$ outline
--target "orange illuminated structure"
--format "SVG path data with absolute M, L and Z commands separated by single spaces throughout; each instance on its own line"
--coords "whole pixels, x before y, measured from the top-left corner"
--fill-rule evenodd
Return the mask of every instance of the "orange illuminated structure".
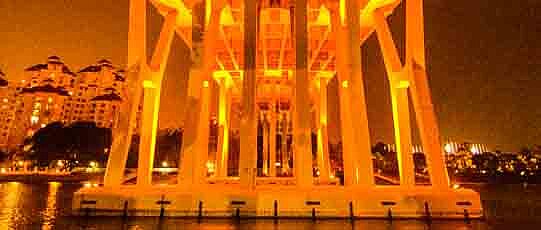
M 406 51 L 405 64 L 401 61 L 386 19 L 402 1 L 396 0 L 152 0 L 131 0 L 128 66 L 135 76 L 130 88 L 135 99 L 125 105 L 122 113 L 126 117 L 115 131 L 115 138 L 108 164 L 103 187 L 83 189 L 76 194 L 74 208 L 79 211 L 91 202 L 98 211 L 113 211 L 120 214 L 125 207 L 137 215 L 157 215 L 161 207 L 155 201 L 167 199 L 167 215 L 192 216 L 202 213 L 211 216 L 229 216 L 236 208 L 245 216 L 310 216 L 314 207 L 319 215 L 333 217 L 385 217 L 391 209 L 394 216 L 417 217 L 428 215 L 439 217 L 476 217 L 481 215 L 479 196 L 471 190 L 451 189 L 440 145 L 438 128 L 426 75 L 422 0 L 406 0 Z M 186 116 L 177 185 L 152 185 L 152 178 L 160 96 L 165 68 L 174 36 L 179 36 L 190 49 L 192 62 L 189 78 Z M 361 62 L 361 46 L 369 36 L 377 36 L 383 55 L 391 90 L 394 124 L 400 172 L 400 186 L 375 186 L 374 179 Z M 343 148 L 344 185 L 337 185 L 329 161 L 327 101 L 327 84 L 333 77 L 338 79 L 339 124 Z M 415 185 L 410 122 L 409 94 L 411 96 L 430 175 L 431 186 Z M 141 97 L 143 110 L 136 185 L 122 184 L 130 139 Z M 165 17 L 162 29 L 150 61 L 146 61 L 146 10 L 148 1 Z M 210 103 L 214 93 L 218 95 L 218 140 L 215 163 L 209 161 L 209 122 L 211 114 Z M 240 139 L 238 175 L 229 169 L 232 130 L 238 130 Z M 312 157 L 313 133 L 315 133 L 316 155 Z M 315 178 L 313 162 L 318 170 Z

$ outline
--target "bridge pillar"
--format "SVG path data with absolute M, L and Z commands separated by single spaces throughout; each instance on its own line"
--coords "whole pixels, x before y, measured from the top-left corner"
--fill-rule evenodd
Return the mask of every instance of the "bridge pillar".
M 337 66 L 337 74 L 339 82 L 340 109 L 344 165 L 344 182 L 346 186 L 351 186 L 360 185 L 369 187 L 374 185 L 373 171 L 368 122 L 364 92 L 364 84 L 362 80 L 361 59 L 361 45 L 359 27 L 359 6 L 357 1 L 345 1 L 346 6 L 335 5 L 331 11 L 333 28 L 336 28 L 337 40 L 337 56 L 336 60 Z M 345 8 L 345 15 L 341 15 L 339 11 L 341 7 Z M 344 22 L 340 19 L 344 17 Z
M 210 88 L 210 80 L 215 65 L 216 45 L 220 24 L 220 13 L 226 3 L 223 1 L 213 1 L 210 9 L 209 22 L 206 21 L 205 9 L 206 5 L 201 1 L 194 6 L 192 24 L 192 42 L 193 40 L 192 53 L 193 63 L 189 78 L 188 87 L 188 97 L 186 111 L 185 126 L 179 174 L 179 184 L 186 186 L 199 185 L 203 182 L 207 172 L 206 163 L 208 159 L 209 119 L 210 114 L 209 107 L 209 102 L 211 93 Z
M 408 88 L 397 87 L 395 84 L 391 84 L 391 98 L 393 109 L 393 116 L 395 131 L 395 140 L 397 148 L 397 154 L 399 166 L 400 180 L 400 185 L 406 187 L 410 187 L 415 185 L 414 166 L 411 139 L 411 132 L 409 110 Z
M 269 162 L 270 160 L 269 167 L 269 176 L 271 177 L 275 177 L 276 175 L 276 142 L 277 130 L 276 132 L 277 126 L 277 119 L 276 109 L 277 109 L 275 88 L 273 86 L 273 100 L 271 103 L 270 115 L 269 117 L 270 123 L 269 128 L 270 132 L 270 141 L 269 146 L 270 144 L 270 148 L 269 155 L 270 153 Z
M 104 178 L 104 185 L 108 187 L 115 187 L 122 184 L 123 177 L 132 137 L 136 122 L 136 118 L 142 94 L 142 82 L 144 69 L 147 65 L 146 60 L 146 6 L 147 0 L 130 0 L 129 17 L 128 48 L 128 69 L 138 65 L 138 71 L 129 75 L 137 78 L 136 83 L 130 83 L 128 88 L 131 102 L 125 101 L 121 106 L 120 114 L 124 117 L 128 116 L 128 119 L 120 119 L 117 128 L 113 130 L 113 141 Z
M 397 148 L 397 154 L 399 166 L 400 180 L 401 186 L 410 187 L 415 185 L 414 168 L 412 149 L 411 128 L 408 93 L 409 81 L 407 77 L 409 68 L 402 69 L 400 58 L 384 15 L 382 11 L 376 11 L 374 17 L 375 21 L 376 31 L 384 59 L 384 61 L 390 85 L 392 110 L 393 114 L 395 141 Z
M 229 144 L 229 134 L 230 118 L 231 96 L 231 90 L 228 84 L 229 79 L 223 78 L 219 84 L 219 99 L 218 118 L 219 132 L 217 154 L 217 164 L 216 171 L 218 177 L 227 177 L 228 173 Z
M 423 0 L 408 0 L 405 2 L 406 12 L 406 66 L 411 69 L 409 72 L 410 86 L 413 104 L 420 133 L 422 143 L 426 158 L 432 186 L 441 189 L 449 189 L 449 180 L 441 146 L 439 129 L 433 105 L 426 71 L 424 33 Z
M 340 119 L 342 146 L 343 157 L 344 183 L 345 186 L 352 186 L 358 184 L 358 173 L 357 175 L 358 161 L 354 158 L 359 157 L 355 154 L 350 154 L 353 150 L 353 133 L 352 120 L 350 108 L 350 96 L 348 88 L 349 86 L 349 75 L 346 70 L 347 66 L 346 63 L 348 60 L 344 47 L 346 43 L 345 30 L 344 26 L 341 23 L 340 14 L 338 10 L 339 6 L 337 5 L 331 8 L 331 16 L 333 33 L 337 34 L 336 43 L 336 65 L 338 85 L 338 92 L 340 115 Z
M 346 1 L 346 9 L 348 46 L 347 54 L 351 59 L 347 67 L 350 72 L 350 84 L 351 102 L 352 123 L 352 127 L 354 127 L 354 138 L 353 142 L 354 146 L 353 151 L 348 154 L 358 154 L 358 163 L 357 172 L 359 181 L 359 185 L 369 187 L 374 186 L 373 164 L 372 159 L 370 137 L 368 124 L 367 109 L 365 95 L 361 62 L 361 52 L 360 23 L 360 5 L 359 1 Z
M 152 172 L 154 160 L 156 137 L 158 126 L 158 119 L 160 100 L 161 85 L 164 75 L 165 68 L 168 59 L 173 38 L 175 34 L 175 29 L 177 12 L 171 12 L 166 17 L 149 66 L 150 71 L 143 83 L 144 92 L 143 93 L 143 105 L 141 131 L 141 136 L 139 148 L 139 152 L 137 178 L 137 186 L 150 186 L 152 181 Z
M 257 150 L 257 135 L 256 92 L 256 78 L 257 38 L 257 10 L 256 1 L 250 0 L 244 0 L 244 63 L 244 71 L 242 79 L 242 114 L 240 124 L 240 136 L 241 134 L 240 145 L 239 174 L 242 187 L 246 189 L 252 189 L 255 185 Z
M 151 185 L 152 179 L 152 174 L 154 158 L 157 125 L 159 108 L 160 89 L 150 81 L 145 81 L 144 85 L 143 104 L 141 135 L 140 139 L 138 163 L 137 176 L 137 186 L 147 187 Z
M 317 164 L 320 172 L 319 177 L 320 183 L 325 183 L 329 181 L 331 173 L 329 153 L 328 138 L 328 130 L 327 126 L 328 122 L 327 116 L 327 90 L 328 78 L 320 78 L 319 81 L 320 89 L 318 106 L 317 107 L 317 117 L 320 118 L 316 120 L 317 127 Z
M 293 129 L 294 135 L 293 139 L 294 151 L 294 173 L 296 180 L 297 186 L 302 187 L 312 186 L 313 182 L 312 152 L 311 149 L 311 133 L 309 105 L 309 86 L 308 65 L 308 41 L 307 18 L 307 0 L 296 0 L 295 11 L 295 23 L 296 61 L 294 100 L 295 100 Z

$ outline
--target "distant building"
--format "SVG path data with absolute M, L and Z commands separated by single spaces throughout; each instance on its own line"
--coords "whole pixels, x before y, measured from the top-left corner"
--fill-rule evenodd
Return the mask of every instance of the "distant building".
M 37 129 L 44 127 L 49 123 L 56 121 L 66 122 L 62 118 L 65 116 L 63 108 L 64 103 L 70 95 L 70 91 L 74 86 L 76 75 L 63 63 L 59 57 L 55 56 L 48 57 L 47 63 L 34 65 L 24 70 L 27 74 L 21 82 L 22 86 L 20 90 L 18 99 L 22 101 L 20 110 L 16 124 L 20 129 L 26 130 L 23 136 L 18 137 L 23 139 L 27 136 L 31 136 Z
M 92 65 L 84 68 L 79 71 L 75 86 L 72 95 L 68 100 L 65 106 L 65 119 L 70 122 L 81 121 L 94 121 L 99 127 L 112 128 L 116 126 L 118 119 L 118 115 L 122 98 L 126 96 L 125 90 L 125 84 L 124 71 L 114 67 L 110 61 L 106 60 L 101 60 L 96 65 Z
M 76 75 L 58 56 L 50 56 L 46 63 L 34 65 L 26 69 L 24 78 L 20 81 L 10 83 L 5 78 L 5 74 L 1 73 L 0 78 L 0 148 L 10 148 L 21 145 L 26 137 L 33 135 L 35 131 L 52 122 L 60 122 L 68 124 L 80 121 L 86 121 L 95 122 L 98 127 L 113 128 L 118 124 L 120 108 L 123 98 L 127 96 L 125 82 L 124 71 L 114 67 L 109 60 L 101 60 L 96 64 L 83 68 Z
M 484 144 L 471 143 L 467 142 L 460 143 L 452 141 L 447 141 L 444 145 L 444 151 L 447 155 L 458 154 L 456 153 L 467 152 L 473 154 L 479 154 L 487 152 L 490 152 L 489 148 Z
M 9 147 L 10 132 L 14 122 L 15 118 L 15 108 L 13 104 L 15 91 L 8 81 L 5 74 L 0 69 L 0 150 L 6 151 Z

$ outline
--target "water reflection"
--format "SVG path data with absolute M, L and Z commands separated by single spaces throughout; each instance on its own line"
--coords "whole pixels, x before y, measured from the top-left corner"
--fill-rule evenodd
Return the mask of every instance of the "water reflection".
M 422 221 L 412 220 L 403 220 L 391 222 L 383 220 L 358 220 L 354 222 L 343 220 L 319 220 L 314 222 L 310 220 L 303 220 L 287 219 L 275 221 L 271 220 L 242 220 L 238 221 L 229 219 L 216 219 L 204 220 L 199 222 L 195 219 L 167 218 L 162 219 L 158 218 L 141 217 L 139 218 L 131 218 L 124 220 L 121 218 L 95 218 L 85 219 L 85 225 L 80 225 L 65 229 L 111 229 L 134 230 L 146 229 L 159 230 L 175 230 L 179 229 L 192 230 L 198 229 L 207 230 L 308 230 L 455 230 L 478 229 L 482 230 L 489 229 L 509 229 L 505 227 L 495 228 L 490 228 L 485 222 L 477 221 L 473 221 L 470 225 L 461 221 L 435 221 L 429 225 Z
M 58 190 L 61 185 L 61 183 L 57 182 L 49 182 L 48 185 L 48 193 L 46 203 L 46 207 L 42 214 L 43 221 L 41 229 L 44 230 L 48 230 L 53 229 L 55 218 L 56 220 L 57 214 L 57 196 Z
M 19 213 L 20 211 L 20 205 L 19 204 L 22 193 L 22 184 L 15 182 L 10 182 L 6 184 L 1 184 L 0 187 L 2 190 L 2 201 L 0 213 L 0 229 L 8 229 L 12 227 L 18 222 L 19 222 L 22 217 Z
M 276 220 L 268 219 L 262 220 L 244 219 L 240 220 L 228 219 L 206 219 L 199 221 L 195 219 L 144 217 L 132 217 L 128 218 L 116 217 L 69 217 L 72 194 L 83 185 L 79 184 L 59 183 L 25 184 L 12 182 L 10 183 L 0 183 L 0 230 L 7 229 L 51 229 L 74 230 L 169 230 L 174 229 L 193 230 L 197 229 L 208 230 L 335 230 L 455 230 L 480 229 L 478 230 L 519 228 L 523 229 L 539 229 L 537 224 L 519 223 L 490 223 L 479 221 L 473 221 L 469 224 L 462 221 L 441 221 L 435 220 L 430 224 L 416 220 L 397 220 L 392 222 L 384 220 L 357 220 L 353 222 L 346 220 L 319 220 L 315 221 L 307 220 L 285 219 Z

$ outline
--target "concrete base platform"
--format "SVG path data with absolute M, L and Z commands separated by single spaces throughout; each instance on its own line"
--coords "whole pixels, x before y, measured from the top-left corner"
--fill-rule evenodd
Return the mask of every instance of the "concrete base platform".
M 259 186 L 253 190 L 247 190 L 241 189 L 240 185 L 224 185 L 211 184 L 199 187 L 155 186 L 148 188 L 141 188 L 134 186 L 123 186 L 115 189 L 106 187 L 84 188 L 75 193 L 73 201 L 74 215 L 123 216 L 146 216 L 211 217 L 259 217 L 328 218 L 390 218 L 426 218 L 427 214 L 432 218 L 482 218 L 482 209 L 479 195 L 472 190 L 464 189 L 450 189 L 443 191 L 436 190 L 428 186 L 419 186 L 409 189 L 396 186 L 379 186 L 371 188 L 332 186 L 315 186 L 309 189 L 303 189 L 292 186 Z

